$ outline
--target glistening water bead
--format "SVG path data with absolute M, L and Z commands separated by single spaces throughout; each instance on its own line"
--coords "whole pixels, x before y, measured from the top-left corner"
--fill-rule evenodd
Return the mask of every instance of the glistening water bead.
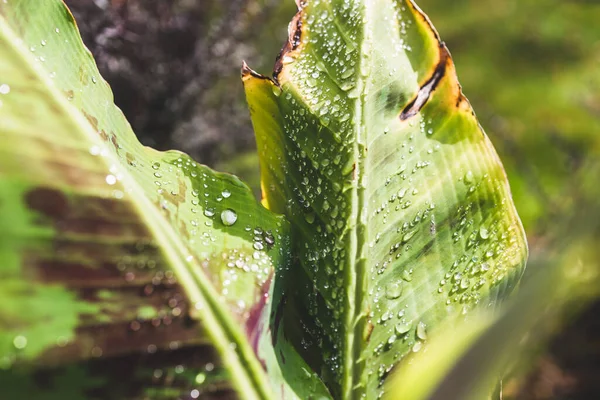
M 237 215 L 235 211 L 231 209 L 226 209 L 221 212 L 221 220 L 224 225 L 229 226 L 233 225 L 237 220 Z
M 385 290 L 386 297 L 389 299 L 395 299 L 400 297 L 402 293 L 403 289 L 400 282 L 393 282 L 386 285 Z

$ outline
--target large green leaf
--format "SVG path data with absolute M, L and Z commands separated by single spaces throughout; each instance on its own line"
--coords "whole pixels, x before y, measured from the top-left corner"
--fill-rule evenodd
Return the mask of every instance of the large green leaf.
M 290 24 L 289 39 L 276 64 L 273 80 L 244 68 L 243 77 L 260 153 L 265 202 L 272 211 L 286 214 L 292 224 L 292 241 L 299 265 L 290 272 L 287 297 L 297 299 L 298 317 L 288 332 L 301 331 L 297 338 L 306 359 L 321 375 L 337 398 L 376 397 L 389 371 L 410 352 L 422 351 L 428 336 L 441 322 L 467 314 L 473 307 L 493 307 L 514 288 L 524 268 L 527 251 L 523 229 L 514 208 L 503 167 L 460 88 L 449 53 L 426 17 L 412 1 L 311 0 L 298 2 L 300 9 Z
M 29 366 L 49 366 L 96 357 L 107 373 L 111 373 L 110 357 L 144 353 L 150 360 L 138 362 L 143 370 L 126 372 L 154 388 L 126 388 L 127 397 L 169 398 L 205 394 L 205 380 L 222 392 L 234 390 L 247 398 L 273 398 L 273 394 L 296 397 L 281 375 L 296 377 L 298 394 L 327 393 L 319 381 L 302 366 L 301 360 L 279 332 L 270 329 L 279 296 L 274 296 L 274 275 L 288 266 L 288 226 L 283 217 L 272 214 L 255 201 L 250 190 L 234 176 L 216 173 L 176 151 L 162 153 L 140 145 L 120 110 L 113 104 L 111 89 L 100 76 L 93 59 L 83 45 L 71 14 L 60 0 L 0 2 L 0 300 L 0 359 L 3 368 L 13 367 L 0 378 L 11 383 L 2 390 L 22 399 L 32 397 L 36 385 L 28 384 Z M 158 367 L 180 374 L 185 365 L 174 365 L 175 356 L 163 364 L 149 356 L 189 348 L 184 384 L 164 387 L 151 368 Z M 56 371 L 53 376 L 71 376 L 63 386 L 68 393 L 102 388 L 113 390 L 105 381 L 93 381 L 87 366 Z M 277 357 L 289 360 L 281 369 Z

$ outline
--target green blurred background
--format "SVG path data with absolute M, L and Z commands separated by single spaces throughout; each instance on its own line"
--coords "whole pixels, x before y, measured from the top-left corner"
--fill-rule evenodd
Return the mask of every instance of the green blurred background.
M 509 0 L 505 1 L 489 0 L 420 0 L 419 5 L 428 14 L 452 53 L 464 92 L 471 102 L 482 125 L 495 145 L 506 167 L 516 204 L 528 234 L 533 260 L 564 239 L 574 239 L 579 227 L 573 225 L 574 215 L 589 216 L 585 231 L 591 243 L 598 243 L 600 156 L 600 2 L 593 0 Z M 254 150 L 254 139 L 239 74 L 242 60 L 261 73 L 270 74 L 274 59 L 287 36 L 287 24 L 295 12 L 294 0 L 68 0 L 87 44 L 96 58 L 101 71 L 114 90 L 116 103 L 122 108 L 142 142 L 160 149 L 177 148 L 190 154 L 197 160 L 218 169 L 238 174 L 259 193 L 258 163 Z M 514 399 L 600 399 L 600 306 L 595 304 L 568 325 L 540 357 L 526 378 L 507 380 L 504 397 Z

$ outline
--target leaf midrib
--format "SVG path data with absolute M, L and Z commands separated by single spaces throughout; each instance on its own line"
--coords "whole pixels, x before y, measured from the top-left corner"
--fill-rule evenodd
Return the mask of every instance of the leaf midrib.
M 348 278 L 348 285 L 351 295 L 346 316 L 346 326 L 351 328 L 348 333 L 345 362 L 348 373 L 344 375 L 342 390 L 345 399 L 359 398 L 365 389 L 360 384 L 364 369 L 364 363 L 360 362 L 364 344 L 361 339 L 365 323 L 362 313 L 366 281 L 366 251 L 369 241 L 367 225 L 368 211 L 365 187 L 368 182 L 365 165 L 365 147 L 368 140 L 368 134 L 365 118 L 366 107 L 365 103 L 367 79 L 369 74 L 369 60 L 364 55 L 369 54 L 372 46 L 369 23 L 370 19 L 370 9 L 373 5 L 369 2 L 361 2 L 364 12 L 362 36 L 357 51 L 360 56 L 360 62 L 356 72 L 358 78 L 356 88 L 359 95 L 355 101 L 353 124 L 355 128 L 355 139 L 353 145 L 353 155 L 355 162 L 355 174 L 356 178 L 352 187 L 351 198 L 352 208 L 350 250 L 351 257 L 348 257 L 346 269 Z

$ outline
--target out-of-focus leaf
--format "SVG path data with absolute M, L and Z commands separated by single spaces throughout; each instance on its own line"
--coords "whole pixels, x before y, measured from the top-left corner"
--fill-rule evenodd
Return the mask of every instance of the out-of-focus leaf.
M 479 125 L 466 98 L 462 95 L 450 55 L 425 15 L 410 1 L 379 0 L 375 1 L 312 0 L 299 2 L 300 10 L 290 24 L 289 39 L 276 64 L 273 80 L 243 68 L 243 77 L 260 153 L 264 201 L 272 211 L 286 214 L 292 223 L 292 240 L 299 264 L 290 274 L 287 296 L 305 306 L 290 323 L 305 357 L 320 374 L 337 397 L 377 396 L 389 371 L 408 353 L 422 351 L 430 334 L 444 321 L 463 315 L 478 305 L 492 308 L 512 290 L 523 272 L 527 251 L 523 230 L 513 205 L 504 171 L 492 146 Z
M 14 387 L 3 386 L 3 392 L 32 390 L 35 386 L 9 376 L 27 376 L 31 366 L 51 366 L 95 357 L 110 364 L 110 357 L 139 353 L 150 354 L 193 346 L 204 354 L 180 378 L 186 385 L 160 385 L 149 371 L 154 389 L 140 387 L 135 395 L 153 398 L 194 397 L 207 378 L 197 378 L 197 374 L 216 375 L 222 390 L 235 390 L 244 398 L 296 397 L 285 383 L 277 359 L 293 351 L 281 338 L 274 348 L 271 331 L 274 274 L 288 266 L 288 223 L 256 203 L 249 189 L 233 176 L 216 173 L 179 152 L 160 152 L 141 146 L 119 109 L 113 105 L 111 89 L 100 76 L 90 53 L 84 48 L 72 16 L 60 0 L 0 2 L 0 261 L 0 300 L 0 359 L 3 368 L 13 368 L 2 376 Z M 312 374 L 303 380 L 306 392 L 327 393 Z M 88 381 L 79 383 L 88 392 L 111 384 Z M 298 368 L 290 354 L 286 368 Z M 87 376 L 85 367 L 76 376 Z M 166 362 L 166 369 L 178 367 Z

